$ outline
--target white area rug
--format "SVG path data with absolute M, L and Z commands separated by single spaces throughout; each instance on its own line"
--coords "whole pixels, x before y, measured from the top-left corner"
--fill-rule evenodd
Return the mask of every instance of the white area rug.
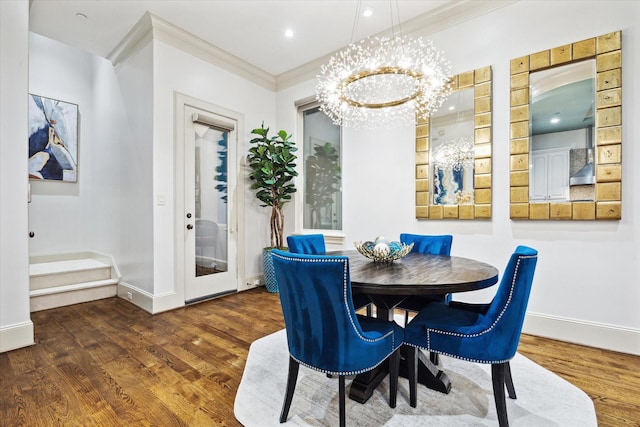
M 416 409 L 409 406 L 408 380 L 400 377 L 397 404 L 394 410 L 388 406 L 388 376 L 364 405 L 347 398 L 346 416 L 348 426 L 498 426 L 492 389 L 490 365 L 477 364 L 441 356 L 441 369 L 446 372 L 452 383 L 451 393 L 447 394 L 437 393 L 419 384 L 418 405 Z M 519 354 L 510 362 L 517 400 L 506 398 L 510 426 L 575 426 L 584 427 L 597 426 L 593 403 L 583 391 Z M 251 345 L 243 377 L 236 396 L 234 410 L 237 421 L 248 427 L 279 426 L 279 417 L 284 397 L 288 366 L 288 353 L 285 330 L 283 330 L 257 340 Z M 297 384 L 286 425 L 303 426 L 338 426 L 338 380 L 300 365 Z

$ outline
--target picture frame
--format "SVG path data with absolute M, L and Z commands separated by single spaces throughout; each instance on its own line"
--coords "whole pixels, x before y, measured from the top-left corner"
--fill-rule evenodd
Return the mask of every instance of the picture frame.
M 29 94 L 29 142 L 29 180 L 46 180 L 68 182 L 77 182 L 78 172 L 78 105 L 63 101 L 38 95 Z

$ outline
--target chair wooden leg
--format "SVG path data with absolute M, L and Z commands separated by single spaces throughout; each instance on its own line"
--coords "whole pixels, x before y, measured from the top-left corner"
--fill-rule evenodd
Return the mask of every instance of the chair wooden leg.
M 289 367 L 286 390 L 285 398 L 282 409 L 280 417 L 280 423 L 283 423 L 287 421 L 288 414 L 292 400 L 297 380 L 298 373 L 299 369 L 299 363 L 291 357 L 289 359 Z
M 345 404 L 345 376 L 340 374 L 339 379 L 339 423 L 340 427 L 345 427 L 346 423 Z
M 430 352 L 430 360 L 434 365 L 438 365 L 439 363 L 439 354 L 434 352 Z
M 399 374 L 400 354 L 400 349 L 398 349 L 389 357 L 389 365 L 390 387 L 389 407 L 395 408 L 397 399 L 398 378 Z
M 507 363 L 500 363 L 498 364 L 492 364 L 492 378 L 494 397 L 499 424 L 500 427 L 508 427 L 509 423 L 508 422 L 507 411 L 505 397 L 505 372 Z
M 406 328 L 408 324 L 409 320 L 409 311 L 407 310 L 405 310 L 405 316 L 404 327 Z
M 418 366 L 417 362 L 418 354 L 417 356 L 418 349 L 414 347 L 407 346 L 407 364 L 409 380 L 410 406 L 415 408 L 417 405 L 417 388 Z
M 515 390 L 513 383 L 510 367 L 510 363 L 506 361 L 505 366 L 505 384 L 508 392 L 508 396 L 512 399 L 517 399 L 516 393 Z
M 372 304 L 368 304 L 366 307 L 366 314 L 368 317 L 372 317 L 373 315 L 372 308 Z

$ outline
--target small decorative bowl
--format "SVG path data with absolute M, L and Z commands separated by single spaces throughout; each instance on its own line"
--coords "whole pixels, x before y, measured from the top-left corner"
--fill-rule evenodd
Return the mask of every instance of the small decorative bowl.
M 414 244 L 412 243 L 408 245 L 393 241 L 389 243 L 383 238 L 378 237 L 375 241 L 360 241 L 354 242 L 354 245 L 361 254 L 377 263 L 390 263 L 407 255 L 412 249 Z

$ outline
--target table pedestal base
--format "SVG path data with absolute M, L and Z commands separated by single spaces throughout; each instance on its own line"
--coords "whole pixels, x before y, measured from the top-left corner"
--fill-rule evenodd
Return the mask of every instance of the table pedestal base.
M 378 385 L 388 373 L 388 364 L 384 363 L 374 369 L 362 374 L 357 375 L 352 382 L 349 393 L 349 398 L 357 402 L 364 403 L 369 399 Z M 418 351 L 418 382 L 433 390 L 448 394 L 451 387 L 451 383 L 446 373 L 438 369 L 422 351 Z M 406 354 L 406 347 L 401 348 L 401 357 L 399 375 L 405 378 L 408 378 L 408 372 Z
M 426 355 L 423 351 L 419 350 L 418 353 L 418 383 L 422 384 L 431 389 L 443 393 L 448 394 L 451 388 L 451 383 L 446 373 L 438 369 L 436 365 L 432 363 L 428 355 Z M 400 376 L 408 379 L 408 369 L 406 361 L 406 347 L 402 347 L 401 352 L 403 358 L 400 365 Z M 412 347 L 408 350 L 411 351 Z
M 349 398 L 359 403 L 365 403 L 370 398 L 378 384 L 383 380 L 388 373 L 388 365 L 385 361 L 385 363 L 372 370 L 362 374 L 357 375 L 352 382 L 349 393 Z

